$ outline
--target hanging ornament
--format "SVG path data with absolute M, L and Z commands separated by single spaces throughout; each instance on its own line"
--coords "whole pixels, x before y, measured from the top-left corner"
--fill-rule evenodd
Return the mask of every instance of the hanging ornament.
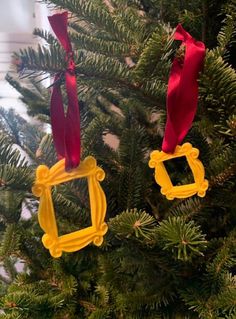
M 105 177 L 104 171 L 97 166 L 96 159 L 91 156 L 86 157 L 83 161 L 80 161 L 81 152 L 80 131 L 80 120 L 74 59 L 71 44 L 67 30 L 67 25 L 68 13 L 66 12 L 49 16 L 49 21 L 55 34 L 66 52 L 67 69 L 55 75 L 52 91 L 50 111 L 51 115 L 52 133 L 55 147 L 58 155 L 59 161 L 50 169 L 44 165 L 40 165 L 36 171 L 36 179 L 32 189 L 33 194 L 40 198 L 38 213 L 39 224 L 45 233 L 42 238 L 43 243 L 53 257 L 60 257 L 63 251 L 68 252 L 73 252 L 79 250 L 92 242 L 99 247 L 102 244 L 104 236 L 108 229 L 107 225 L 104 221 L 107 207 L 106 198 L 100 183 Z M 79 178 L 87 178 L 91 213 L 91 226 L 65 235 L 59 236 L 52 198 L 51 191 L 51 187 Z M 60 78 L 64 73 L 68 103 L 67 112 L 65 115 L 60 85 Z
M 36 180 L 32 190 L 34 195 L 40 198 L 38 214 L 39 224 L 45 233 L 42 238 L 43 243 L 53 257 L 61 257 L 62 251 L 69 252 L 73 252 L 79 250 L 92 242 L 97 246 L 101 245 L 103 241 L 103 237 L 107 231 L 108 227 L 104 221 L 106 210 L 106 198 L 99 182 L 103 180 L 105 176 L 104 171 L 98 167 L 95 158 L 89 155 L 85 160 L 81 161 L 80 166 L 68 172 L 65 171 L 65 160 L 63 159 L 58 162 L 52 167 L 50 169 L 44 165 L 39 166 L 36 171 Z M 90 200 L 91 218 L 92 226 L 65 235 L 59 236 L 57 226 L 53 204 L 51 193 L 51 188 L 56 185 L 76 179 L 86 177 L 88 181 L 88 187 Z
M 168 83 L 167 100 L 167 120 L 162 147 L 162 151 L 153 151 L 150 156 L 149 167 L 155 168 L 155 180 L 161 187 L 161 193 L 171 200 L 175 198 L 184 198 L 192 196 L 196 194 L 201 197 L 204 197 L 208 186 L 208 182 L 204 177 L 205 175 L 204 166 L 198 158 L 199 150 L 192 147 L 191 143 L 186 143 L 181 146 L 179 145 L 183 140 L 191 126 L 197 109 L 198 93 L 198 76 L 203 64 L 205 53 L 205 47 L 204 43 L 195 40 L 190 34 L 186 32 L 180 24 L 176 28 L 174 39 L 182 41 L 182 45 L 185 49 L 184 61 L 176 57 L 173 62 Z M 194 179 L 194 183 L 186 185 L 177 186 L 173 186 L 170 178 L 164 165 L 164 161 L 183 156 L 185 156 L 193 174 Z

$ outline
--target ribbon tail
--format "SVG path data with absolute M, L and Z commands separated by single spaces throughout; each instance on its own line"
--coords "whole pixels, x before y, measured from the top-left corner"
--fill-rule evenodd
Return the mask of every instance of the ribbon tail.
M 65 133 L 65 117 L 64 112 L 63 103 L 60 86 L 56 84 L 55 84 L 52 90 L 50 108 L 51 122 L 53 139 L 54 143 L 58 156 L 59 159 L 63 158 L 65 153 L 64 135 Z M 55 83 L 59 80 L 60 76 L 61 75 L 57 74 L 54 79 Z
M 189 43 L 186 47 L 185 59 L 182 72 L 179 88 L 179 102 L 180 106 L 179 119 L 179 130 L 178 143 L 181 143 L 191 127 L 197 110 L 198 98 L 198 79 L 199 73 L 202 68 L 205 55 L 205 47 L 199 42 L 194 43 Z
M 77 93 L 77 89 L 76 76 L 70 72 L 66 72 L 66 85 L 68 96 L 68 110 L 66 115 L 65 124 L 65 162 L 66 170 L 70 170 L 76 167 L 80 164 L 81 149 L 80 126 L 80 117 L 78 100 Z
M 178 98 L 179 94 L 179 89 L 178 91 L 180 81 L 181 79 L 181 67 L 177 59 L 174 59 L 171 70 L 168 84 L 167 97 L 167 120 L 165 130 L 165 134 L 163 140 L 162 146 L 162 150 L 167 153 L 173 153 L 177 144 L 178 144 L 178 126 L 176 122 L 176 117 L 179 111 L 178 106 L 176 102 Z
M 181 25 L 178 25 L 175 35 L 175 39 L 182 40 L 186 48 L 185 52 L 184 61 L 181 61 L 175 57 L 171 70 L 168 84 L 167 99 L 167 121 L 162 148 L 164 152 L 173 153 L 177 145 L 181 143 L 191 127 L 197 109 L 198 95 L 198 79 L 199 73 L 203 65 L 205 54 L 205 46 L 202 42 L 198 42 L 193 39 L 190 34 L 183 29 Z

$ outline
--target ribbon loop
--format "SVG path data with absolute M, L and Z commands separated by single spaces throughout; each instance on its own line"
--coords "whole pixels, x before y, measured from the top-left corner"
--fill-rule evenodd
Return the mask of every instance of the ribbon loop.
M 198 76 L 201 69 L 202 68 L 205 55 L 205 46 L 203 42 L 197 41 L 187 32 L 183 28 L 179 23 L 174 34 L 174 39 L 183 41 L 182 43 L 185 47 L 185 52 L 184 61 L 180 61 L 179 59 L 175 58 L 173 62 L 168 83 L 167 98 L 167 120 L 163 142 L 162 146 L 162 150 L 167 153 L 173 153 L 176 146 L 182 142 L 192 124 L 196 112 L 198 99 Z
M 64 12 L 59 14 L 55 14 L 48 18 L 54 32 L 66 52 L 66 58 L 67 68 L 64 72 L 65 78 L 66 89 L 68 100 L 68 106 L 66 115 L 65 115 L 60 85 L 60 81 L 62 72 L 57 73 L 54 79 L 54 83 L 51 96 L 51 104 L 50 108 L 52 129 L 53 138 L 55 146 L 59 159 L 65 158 L 65 166 L 66 170 L 70 170 L 78 166 L 80 162 L 81 147 L 80 134 L 80 120 L 79 107 L 77 93 L 77 85 L 75 71 L 74 53 L 73 53 L 71 44 L 67 30 L 67 26 L 68 12 Z
M 185 30 L 184 29 L 181 24 L 177 24 L 179 25 L 177 26 L 175 31 L 174 38 L 175 40 L 179 40 L 185 42 L 190 41 L 194 41 L 194 40 L 189 33 Z
M 48 19 L 53 30 L 59 41 L 64 49 L 67 53 L 72 52 L 72 48 L 71 44 L 67 30 L 68 12 L 66 11 L 62 13 L 54 14 L 53 16 L 49 16 Z

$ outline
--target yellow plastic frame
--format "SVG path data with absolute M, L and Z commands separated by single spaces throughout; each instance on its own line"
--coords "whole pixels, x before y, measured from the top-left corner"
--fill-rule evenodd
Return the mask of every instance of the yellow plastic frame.
M 161 193 L 166 196 L 167 199 L 172 200 L 175 198 L 186 198 L 191 196 L 197 193 L 198 196 L 203 197 L 205 196 L 208 185 L 208 180 L 204 179 L 205 173 L 204 167 L 202 163 L 198 158 L 199 154 L 199 150 L 197 148 L 193 148 L 190 143 L 186 143 L 181 146 L 177 146 L 173 154 L 168 154 L 162 151 L 153 151 L 150 156 L 149 167 L 151 168 L 155 168 L 155 179 L 157 183 L 161 186 Z M 185 156 L 193 174 L 194 179 L 194 183 L 178 186 L 173 186 L 173 185 L 166 169 L 163 162 L 168 160 L 184 156 Z
M 106 198 L 99 182 L 105 178 L 105 172 L 98 166 L 95 157 L 89 156 L 80 163 L 79 167 L 69 172 L 65 172 L 65 160 L 62 159 L 49 169 L 47 166 L 43 165 L 38 166 L 36 173 L 36 181 L 32 188 L 32 191 L 34 195 L 40 198 L 38 213 L 39 224 L 45 233 L 42 238 L 43 245 L 49 250 L 51 255 L 56 258 L 62 256 L 62 251 L 69 252 L 73 252 L 79 250 L 92 242 L 97 246 L 101 245 L 103 241 L 103 237 L 108 230 L 108 226 L 104 221 L 107 207 Z M 75 179 L 82 178 L 87 177 L 90 202 L 92 226 L 65 235 L 59 236 L 51 193 L 52 186 Z

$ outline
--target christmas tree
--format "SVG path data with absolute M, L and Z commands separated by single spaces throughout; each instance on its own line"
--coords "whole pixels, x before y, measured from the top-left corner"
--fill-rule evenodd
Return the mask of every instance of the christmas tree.
M 38 203 L 31 190 L 36 168 L 39 164 L 53 165 L 57 160 L 51 136 L 42 129 L 29 124 L 14 113 L 1 110 L 0 183 L 0 209 L 1 263 L 7 275 L 1 277 L 0 318 L 13 319 L 47 319 L 78 318 L 101 319 L 112 318 L 123 319 L 236 318 L 236 199 L 235 177 L 236 173 L 236 150 L 235 145 L 236 123 L 236 75 L 235 70 L 236 0 L 223 1 L 95 0 L 45 0 L 49 7 L 70 11 L 69 27 L 76 66 L 78 93 L 81 114 L 82 158 L 92 154 L 107 174 L 102 186 L 106 194 L 108 207 L 106 219 L 109 229 L 100 248 L 91 245 L 75 253 L 64 253 L 61 258 L 53 259 L 41 243 L 42 231 L 39 227 L 36 214 Z M 170 69 L 174 57 L 183 54 L 173 37 L 174 28 L 180 22 L 195 39 L 203 41 L 208 49 L 199 81 L 198 110 L 191 129 L 185 139 L 200 150 L 200 157 L 205 167 L 209 188 L 204 198 L 194 197 L 169 201 L 161 194 L 148 163 L 150 152 L 161 147 L 166 121 L 166 93 Z M 30 84 L 25 84 L 8 75 L 7 81 L 20 92 L 29 114 L 35 116 L 43 123 L 50 124 L 49 107 L 49 91 L 40 84 L 42 78 L 52 76 L 66 68 L 65 53 L 53 34 L 37 29 L 33 32 L 46 42 L 36 50 L 31 48 L 21 51 L 17 56 L 19 72 Z M 60 235 L 86 227 L 90 224 L 90 211 L 86 181 L 75 180 L 53 188 L 53 198 Z M 185 161 L 181 159 L 170 161 L 166 165 L 174 185 L 190 183 L 192 175 Z M 14 145 L 18 145 L 29 156 L 25 160 Z M 19 263 L 23 263 L 24 271 L 18 273 Z M 61 85 L 64 89 L 64 79 L 62 75 Z

